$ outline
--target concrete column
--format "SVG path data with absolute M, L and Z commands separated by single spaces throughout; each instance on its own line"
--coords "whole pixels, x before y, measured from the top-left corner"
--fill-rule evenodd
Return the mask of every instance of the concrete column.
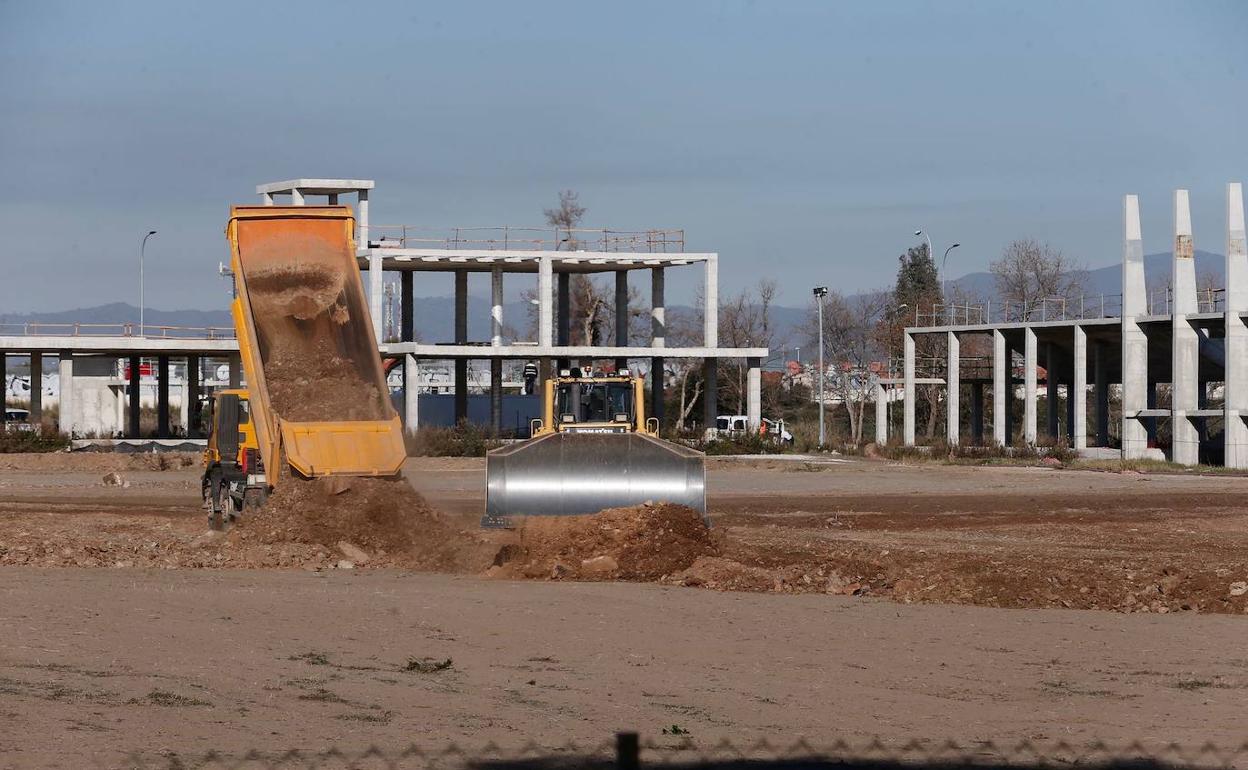
M 502 397 L 503 363 L 502 359 L 495 357 L 490 359 L 490 390 L 491 424 L 492 429 L 496 435 L 501 434 L 502 426 Z
M 1009 404 L 1007 397 L 1007 388 L 1009 384 L 1010 367 L 1009 353 L 1003 332 L 999 329 L 993 329 L 993 442 L 998 446 L 1006 446 L 1009 442 L 1008 420 Z
M 1245 232 L 1245 221 L 1242 186 L 1239 182 L 1227 185 L 1227 222 L 1225 316 L 1224 433 L 1225 465 L 1234 468 L 1248 468 L 1248 424 L 1244 421 L 1248 413 L 1248 329 L 1241 314 L 1248 311 L 1248 243 Z
M 761 358 L 747 358 L 747 422 L 750 430 L 757 431 L 761 423 Z
M 554 343 L 552 318 L 554 300 L 553 295 L 554 287 L 552 271 L 552 260 L 548 257 L 542 257 L 539 261 L 538 290 L 537 292 L 539 321 L 538 326 L 538 347 L 549 347 Z
M 877 446 L 883 446 L 887 444 L 888 438 L 888 404 L 887 399 L 888 393 L 884 385 L 877 382 L 874 387 L 875 407 L 875 442 Z
M 620 270 L 615 273 L 615 325 L 616 329 L 615 344 L 622 347 L 628 347 L 629 340 L 628 271 Z M 617 371 L 627 368 L 627 358 L 616 358 L 615 365 Z
M 413 272 L 409 270 L 400 272 L 400 340 L 404 342 L 414 341 L 414 303 Z
M 406 354 L 403 360 L 404 406 L 404 425 L 407 433 L 413 433 L 419 429 L 419 394 L 418 390 L 419 372 L 419 364 L 414 355 Z
M 261 194 L 262 198 L 262 204 L 266 206 L 273 206 L 274 202 L 272 194 L 267 192 Z
M 1016 431 L 1016 419 L 1013 404 L 1017 397 L 1016 390 L 1016 384 L 1013 378 L 1013 357 L 1017 351 L 1008 345 L 1005 351 L 1006 370 L 1005 379 L 1005 396 L 1002 409 L 1002 414 L 1004 425 L 1004 433 L 1007 444 L 1013 444 Z
M 1142 238 L 1137 195 L 1127 195 L 1124 199 L 1124 244 L 1122 322 L 1122 454 L 1124 459 L 1143 458 L 1148 447 L 1147 431 L 1137 414 L 1147 407 L 1149 385 L 1148 370 L 1148 339 L 1138 323 L 1138 318 L 1147 314 L 1147 297 L 1145 285 Z
M 705 347 L 718 347 L 718 293 L 717 270 L 717 255 L 711 255 L 704 264 L 704 333 Z
M 491 346 L 500 347 L 503 341 L 503 317 L 504 295 L 503 272 L 500 266 L 491 269 Z
M 704 432 L 714 427 L 718 412 L 717 358 L 706 358 L 703 365 L 704 388 L 703 395 L 703 412 Z
M 651 359 L 651 392 L 649 412 L 649 416 L 658 420 L 661 425 L 664 418 L 665 396 L 665 358 L 656 357 Z
M 1037 340 L 1033 327 L 1027 326 L 1024 330 L 1024 414 L 1023 439 L 1025 444 L 1034 447 L 1037 441 Z
M 1077 324 L 1074 328 L 1073 353 L 1073 380 L 1068 396 L 1069 409 L 1071 413 L 1068 423 L 1071 434 L 1072 448 L 1077 451 L 1085 450 L 1087 446 L 1086 413 L 1087 377 L 1087 340 L 1086 331 Z
M 356 228 L 358 236 L 357 241 L 357 252 L 368 248 L 370 234 L 369 233 L 369 190 L 359 190 L 356 214 Z
M 960 343 L 956 334 L 952 332 L 947 332 L 946 415 L 946 441 L 951 446 L 958 446 L 960 434 Z
M 334 206 L 339 205 L 339 195 L 336 193 L 331 193 L 327 195 L 327 201 L 328 205 Z
M 1096 446 L 1106 448 L 1109 444 L 1109 402 L 1108 357 L 1104 343 L 1099 342 L 1094 345 L 1094 375 L 1095 379 L 1094 394 L 1094 416 L 1096 435 Z
M 571 302 L 570 273 L 557 273 L 556 283 L 558 288 L 557 293 L 556 322 L 556 343 L 560 346 L 566 346 L 570 344 Z M 569 358 L 557 358 L 556 363 L 557 368 L 562 370 L 569 366 Z
M 301 190 L 297 188 L 293 188 L 291 191 L 291 205 L 296 206 L 301 206 L 305 205 L 305 200 Z
M 160 354 L 157 359 L 157 437 L 163 439 L 170 438 L 171 434 L 170 425 L 169 383 L 169 356 Z
M 183 410 L 184 418 L 187 427 L 186 436 L 196 438 L 200 436 L 200 410 L 201 386 L 200 357 L 196 355 L 188 355 L 186 361 L 186 391 L 187 395 Z
M 1046 413 L 1047 431 L 1050 443 L 1055 443 L 1060 439 L 1059 426 L 1059 391 L 1057 367 L 1058 349 L 1054 343 L 1048 342 L 1046 346 Z
M 915 341 L 911 334 L 903 332 L 903 385 L 904 389 L 903 398 L 903 445 L 908 446 L 914 446 L 915 442 Z
M 129 422 L 127 434 L 127 438 L 141 438 L 141 358 L 137 356 L 130 356 L 128 361 L 129 373 L 128 399 L 129 403 Z M 231 358 L 231 381 L 234 370 L 233 365 L 233 358 Z M 230 387 L 234 387 L 232 381 Z
M 1188 190 L 1175 190 L 1174 205 L 1175 236 L 1173 253 L 1172 294 L 1172 386 L 1171 399 L 1172 462 L 1186 465 L 1195 465 L 1199 462 L 1200 434 L 1189 413 L 1199 408 L 1199 334 L 1188 321 L 1188 315 L 1198 313 L 1191 218 Z
M 42 352 L 35 351 L 30 353 L 29 360 L 30 378 L 30 400 L 29 415 L 31 424 L 38 427 L 42 424 L 42 390 L 43 386 L 42 377 Z
M 665 276 L 663 267 L 656 267 L 651 269 L 651 346 L 656 347 L 664 347 L 666 335 L 665 310 Z
M 971 387 L 971 400 L 970 404 L 971 412 L 970 419 L 972 440 L 975 445 L 982 445 L 984 437 L 984 386 L 982 382 L 972 382 Z
M 58 355 L 59 372 L 59 415 L 58 424 L 60 432 L 72 436 L 76 428 L 76 405 L 74 397 L 74 390 L 73 357 L 71 351 L 60 351 Z
M 239 354 L 231 354 L 228 358 L 228 365 L 229 387 L 233 389 L 241 387 L 242 381 L 242 368 L 241 359 Z
M 368 257 L 368 271 L 370 314 L 376 342 L 380 345 L 384 340 L 383 310 L 384 288 L 384 276 L 382 256 L 378 253 L 371 253 Z
M 458 345 L 467 343 L 468 272 L 464 270 L 455 270 L 454 275 L 454 288 L 455 302 L 454 319 L 455 341 Z M 456 423 L 466 419 L 468 415 L 468 360 L 464 358 L 455 358 L 454 363 L 455 393 L 454 406 Z

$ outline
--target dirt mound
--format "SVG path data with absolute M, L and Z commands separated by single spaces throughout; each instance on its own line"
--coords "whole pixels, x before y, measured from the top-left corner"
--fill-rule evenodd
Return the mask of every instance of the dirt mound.
M 330 562 L 344 559 L 353 563 L 441 571 L 454 571 L 483 568 L 489 562 L 477 555 L 481 548 L 479 540 L 447 523 L 406 481 L 368 478 L 311 480 L 284 479 L 263 507 L 242 518 L 227 538 L 240 546 L 302 544 L 327 554 Z
M 589 516 L 530 517 L 522 522 L 518 530 L 519 544 L 502 550 L 496 560 L 499 574 L 536 578 L 587 580 L 620 580 L 651 581 L 685 569 L 700 557 L 718 554 L 719 546 L 699 513 L 682 505 L 660 504 L 611 509 Z
M 704 556 L 698 558 L 689 568 L 668 577 L 665 581 L 678 585 L 700 587 L 719 590 L 761 592 L 770 591 L 776 588 L 777 579 L 770 570 L 758 567 L 751 567 L 726 558 L 715 556 Z

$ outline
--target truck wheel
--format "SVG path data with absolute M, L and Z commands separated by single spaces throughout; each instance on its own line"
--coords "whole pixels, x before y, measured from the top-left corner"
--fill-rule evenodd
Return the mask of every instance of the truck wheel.
M 223 511 L 223 500 L 224 484 L 219 474 L 213 474 L 204 481 L 204 489 L 208 504 L 209 512 L 209 528 L 214 531 L 222 531 L 225 527 L 225 521 Z

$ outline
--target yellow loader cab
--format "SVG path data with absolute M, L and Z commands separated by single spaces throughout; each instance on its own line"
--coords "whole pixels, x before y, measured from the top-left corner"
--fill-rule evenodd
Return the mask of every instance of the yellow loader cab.
M 252 417 L 249 394 L 246 389 L 229 389 L 216 392 L 212 397 L 206 421 L 209 427 L 207 447 L 204 453 L 201 486 L 205 509 L 209 512 L 209 524 L 212 529 L 222 529 L 227 520 L 232 522 L 245 508 L 262 504 L 269 490 L 255 424 Z
M 508 527 L 513 516 L 575 515 L 596 513 L 604 509 L 636 505 L 649 501 L 679 503 L 705 514 L 705 455 L 690 448 L 658 439 L 658 421 L 645 415 L 644 380 L 623 370 L 617 374 L 594 376 L 571 370 L 543 383 L 543 419 L 533 421 L 532 439 L 491 451 L 487 456 L 486 510 L 480 522 L 484 528 Z

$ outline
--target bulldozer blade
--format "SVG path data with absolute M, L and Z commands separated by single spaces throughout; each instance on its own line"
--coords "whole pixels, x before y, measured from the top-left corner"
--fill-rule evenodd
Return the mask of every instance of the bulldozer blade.
M 705 461 L 702 453 L 643 434 L 554 433 L 523 443 L 494 450 L 487 455 L 487 483 L 486 510 L 480 525 L 487 528 L 510 527 L 512 517 L 592 514 L 606 509 L 640 504 L 649 501 L 675 503 L 692 508 L 705 516 Z

